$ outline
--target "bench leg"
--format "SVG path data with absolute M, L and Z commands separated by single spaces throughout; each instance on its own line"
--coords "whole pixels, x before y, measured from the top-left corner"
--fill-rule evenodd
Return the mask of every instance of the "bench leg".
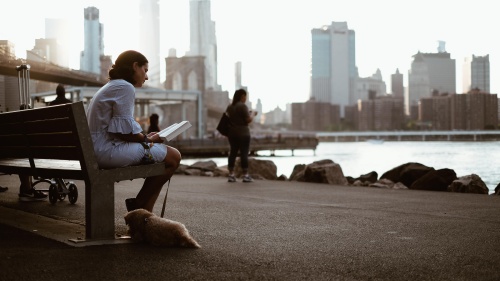
M 86 183 L 85 192 L 85 202 L 86 240 L 104 240 L 115 239 L 115 231 L 114 194 L 114 182 L 104 181 L 92 183 Z

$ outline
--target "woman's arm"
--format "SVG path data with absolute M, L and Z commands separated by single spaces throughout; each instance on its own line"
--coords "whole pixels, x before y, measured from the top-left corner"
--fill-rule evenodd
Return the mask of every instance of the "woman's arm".
M 246 117 L 246 121 L 247 123 L 251 123 L 256 115 L 257 115 L 257 113 L 259 112 L 255 111 L 250 110 L 247 119 Z

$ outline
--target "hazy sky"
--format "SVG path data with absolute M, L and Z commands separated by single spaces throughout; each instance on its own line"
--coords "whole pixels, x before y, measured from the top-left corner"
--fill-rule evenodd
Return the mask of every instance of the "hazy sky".
M 334 21 L 346 21 L 349 28 L 356 31 L 356 63 L 361 77 L 369 77 L 379 68 L 390 92 L 390 76 L 398 69 L 403 74 L 406 87 L 412 56 L 418 52 L 436 53 L 439 40 L 446 42 L 446 50 L 457 63 L 457 92 L 462 93 L 462 64 L 465 57 L 490 55 L 491 92 L 498 93 L 498 80 L 500 60 L 500 42 L 497 38 L 500 18 L 491 0 L 460 1 L 436 0 L 403 1 L 399 0 L 302 0 L 212 0 L 212 18 L 216 23 L 216 33 L 218 45 L 218 83 L 232 96 L 234 90 L 234 63 L 242 61 L 242 83 L 249 88 L 251 102 L 255 103 L 260 97 L 265 113 L 279 105 L 284 110 L 286 103 L 305 101 L 309 98 L 311 29 L 327 25 Z M 83 9 L 95 5 L 100 11 L 100 21 L 104 26 L 105 55 L 111 55 L 113 60 L 124 50 L 138 48 L 139 33 L 148 31 L 139 29 L 138 0 L 25 0 L 21 1 L 8 1 L 0 19 L 0 40 L 14 41 L 17 57 L 25 57 L 27 49 L 32 49 L 36 38 L 45 38 L 45 18 L 62 18 L 71 20 L 73 43 L 71 47 L 71 67 L 79 69 L 79 55 L 83 48 Z M 183 56 L 189 48 L 189 0 L 159 0 L 160 8 L 161 58 L 167 57 L 169 48 L 176 48 L 178 56 Z M 162 70 L 164 73 L 164 62 L 162 58 Z M 166 79 L 163 72 L 160 79 Z

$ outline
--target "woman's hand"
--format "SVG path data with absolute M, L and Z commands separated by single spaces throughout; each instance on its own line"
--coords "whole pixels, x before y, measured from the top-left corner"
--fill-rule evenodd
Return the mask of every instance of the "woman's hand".
M 147 135 L 148 139 L 155 143 L 161 143 L 163 142 L 157 132 L 152 132 Z

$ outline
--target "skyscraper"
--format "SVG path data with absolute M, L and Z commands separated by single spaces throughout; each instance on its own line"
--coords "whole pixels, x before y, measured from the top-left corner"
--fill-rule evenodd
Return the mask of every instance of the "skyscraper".
M 84 49 L 81 53 L 80 60 L 80 70 L 90 72 L 97 74 L 100 74 L 100 57 L 104 54 L 103 35 L 103 27 L 99 20 L 99 10 L 95 7 L 89 7 L 84 9 Z
M 220 87 L 217 81 L 217 46 L 215 30 L 215 22 L 211 20 L 211 5 L 210 0 L 190 0 L 190 50 L 188 53 L 189 56 L 201 56 L 205 57 L 205 88 L 219 91 Z
M 471 71 L 470 70 L 471 78 L 471 88 L 470 90 L 474 89 L 478 89 L 482 92 L 486 93 L 490 93 L 490 72 L 489 55 L 483 56 L 477 56 L 473 55 L 472 60 L 470 67 Z
M 146 85 L 154 87 L 161 87 L 160 70 L 160 24 L 159 5 L 158 0 L 140 0 L 140 30 L 146 32 L 140 32 L 140 38 L 139 42 L 140 46 L 140 52 L 145 55 L 148 60 L 148 65 L 149 69 L 148 74 L 148 81 Z
M 408 106 L 418 104 L 419 99 L 426 97 L 430 97 L 434 93 L 445 93 L 452 94 L 456 93 L 456 77 L 455 60 L 450 58 L 450 54 L 445 51 L 441 52 L 435 53 L 424 53 L 418 52 L 414 57 L 408 77 L 409 81 L 408 85 L 409 97 Z M 439 50 L 444 48 L 441 43 Z
M 312 29 L 311 33 L 312 37 L 311 70 L 311 90 L 310 97 L 319 102 L 325 102 L 340 105 L 341 116 L 344 116 L 344 107 L 349 105 L 352 94 L 354 81 L 358 75 L 355 60 L 355 31 L 348 29 L 347 22 L 333 22 L 328 26 L 323 26 L 322 28 Z
M 403 76 L 404 75 L 399 72 L 399 69 L 396 69 L 396 73 L 392 74 L 391 77 L 391 93 L 396 97 L 404 97 L 404 91 Z

